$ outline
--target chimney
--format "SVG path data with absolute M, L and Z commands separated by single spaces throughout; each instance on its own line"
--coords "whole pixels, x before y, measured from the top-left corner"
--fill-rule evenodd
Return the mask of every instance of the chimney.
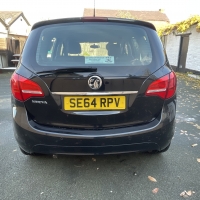
M 164 13 L 166 11 L 163 9 L 159 9 L 159 12 Z

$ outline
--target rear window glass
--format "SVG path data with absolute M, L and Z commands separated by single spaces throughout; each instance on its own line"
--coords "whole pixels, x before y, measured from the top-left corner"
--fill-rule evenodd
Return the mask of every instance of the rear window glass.
M 44 28 L 41 33 L 39 39 L 36 52 L 36 61 L 38 65 L 43 66 L 80 66 L 101 65 L 99 66 L 110 65 L 136 66 L 149 65 L 152 61 L 152 53 L 150 44 L 145 30 L 136 26 L 127 26 L 107 24 L 86 24 L 75 24 L 61 25 L 53 27 Z

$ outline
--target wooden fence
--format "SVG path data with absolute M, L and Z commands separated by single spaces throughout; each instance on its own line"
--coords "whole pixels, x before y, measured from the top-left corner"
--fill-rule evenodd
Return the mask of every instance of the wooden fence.
M 20 54 L 23 48 L 23 46 L 25 42 L 24 40 L 20 40 L 8 38 L 0 38 L 0 68 L 3 68 L 13 66 L 15 65 L 10 61 L 13 59 L 13 55 L 16 54 Z

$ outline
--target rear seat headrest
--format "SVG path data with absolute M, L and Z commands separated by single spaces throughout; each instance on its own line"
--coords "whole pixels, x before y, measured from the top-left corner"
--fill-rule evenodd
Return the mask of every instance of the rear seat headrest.
M 71 54 L 80 54 L 81 52 L 81 47 L 80 43 L 79 43 L 75 41 L 70 41 L 68 44 L 68 52 Z
M 120 56 L 121 53 L 120 46 L 119 44 L 108 43 L 106 46 L 106 48 L 108 51 L 108 55 L 111 56 Z

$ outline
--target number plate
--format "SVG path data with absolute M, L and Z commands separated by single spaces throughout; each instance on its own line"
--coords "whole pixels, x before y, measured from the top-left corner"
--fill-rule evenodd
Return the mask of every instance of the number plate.
M 122 110 L 126 108 L 126 97 L 124 96 L 66 96 L 68 97 L 64 97 L 64 109 L 67 110 Z

